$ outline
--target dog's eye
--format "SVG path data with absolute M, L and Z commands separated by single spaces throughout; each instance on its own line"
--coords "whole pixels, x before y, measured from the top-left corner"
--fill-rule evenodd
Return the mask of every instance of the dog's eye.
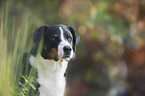
M 51 40 L 58 40 L 58 36 L 56 35 L 52 36 L 51 35 Z
M 57 38 L 53 37 L 52 40 L 55 40 Z
M 70 37 L 68 37 L 68 41 L 71 42 L 72 40 L 72 38 Z

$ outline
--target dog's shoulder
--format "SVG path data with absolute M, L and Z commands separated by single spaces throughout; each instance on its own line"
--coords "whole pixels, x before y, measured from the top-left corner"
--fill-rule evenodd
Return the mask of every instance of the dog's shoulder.
M 29 60 L 31 55 L 31 52 L 26 52 L 28 53 L 24 53 L 22 61 L 22 66 L 21 64 L 22 71 L 22 75 L 25 76 L 29 76 L 30 78 L 30 76 L 34 78 L 35 80 L 37 77 L 37 72 L 36 68 L 31 65 Z
M 34 96 L 36 96 L 40 93 L 38 93 L 38 89 L 39 85 L 36 80 L 37 76 L 37 70 L 33 67 L 31 65 L 29 61 L 30 55 L 31 57 L 31 52 L 26 52 L 28 53 L 24 53 L 23 55 L 21 69 L 22 70 L 21 75 L 22 75 L 21 78 L 20 82 L 23 84 L 25 84 L 26 83 L 23 77 L 25 77 L 27 79 L 31 79 L 32 81 L 32 83 L 36 89 L 34 90 L 35 89 L 30 86 L 29 93 L 32 94 L 32 93 L 36 95 Z

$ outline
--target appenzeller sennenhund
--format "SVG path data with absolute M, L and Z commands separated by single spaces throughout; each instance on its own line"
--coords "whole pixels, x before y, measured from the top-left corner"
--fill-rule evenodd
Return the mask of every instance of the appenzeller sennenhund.
M 39 86 L 35 86 L 37 87 L 36 92 L 37 90 L 36 94 L 40 96 L 64 96 L 66 81 L 66 79 L 64 75 L 65 74 L 68 63 L 71 59 L 75 57 L 76 46 L 77 46 L 80 40 L 80 36 L 71 26 L 59 25 L 43 25 L 36 30 L 33 35 L 33 39 L 34 45 L 30 52 L 24 54 L 23 59 L 23 74 L 21 75 L 28 76 L 29 76 L 31 72 L 29 71 L 33 68 L 37 69 L 36 70 L 36 73 L 35 73 L 31 76 L 34 77 Z M 20 80 L 23 82 L 24 82 L 24 80 Z M 25 63 L 29 62 L 28 63 L 28 64 Z M 27 69 L 27 73 L 26 71 Z

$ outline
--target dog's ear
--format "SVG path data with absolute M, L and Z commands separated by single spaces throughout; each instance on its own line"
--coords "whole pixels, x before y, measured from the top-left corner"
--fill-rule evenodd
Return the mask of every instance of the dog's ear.
M 73 37 L 73 50 L 76 51 L 76 47 L 78 44 L 80 40 L 80 36 L 71 26 L 67 26 L 68 29 L 71 33 Z
M 38 45 L 40 41 L 44 36 L 44 32 L 48 27 L 48 25 L 44 25 L 40 27 L 34 31 L 33 40 L 33 42 L 36 44 L 34 45 Z

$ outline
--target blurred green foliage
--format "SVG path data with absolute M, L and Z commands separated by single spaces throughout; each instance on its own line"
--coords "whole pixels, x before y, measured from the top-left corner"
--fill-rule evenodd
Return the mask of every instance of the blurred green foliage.
M 19 71 L 19 63 L 21 59 L 22 54 L 26 51 L 30 51 L 32 44 L 33 46 L 31 36 L 33 31 L 40 26 L 46 24 L 64 24 L 69 26 L 73 26 L 77 32 L 81 35 L 81 41 L 77 48 L 76 59 L 69 64 L 68 68 L 68 72 L 66 94 L 68 96 L 130 96 L 144 96 L 145 92 L 145 70 L 145 32 L 145 1 L 141 0 L 9 0 L 5 1 L 0 1 L 0 24 L 1 22 L 0 31 L 0 62 L 0 77 L 1 75 L 0 84 L 0 95 L 5 96 L 9 96 L 11 88 L 12 88 L 16 85 L 12 84 L 17 82 L 15 74 L 16 71 Z M 9 80 L 9 78 L 12 78 L 12 81 Z

